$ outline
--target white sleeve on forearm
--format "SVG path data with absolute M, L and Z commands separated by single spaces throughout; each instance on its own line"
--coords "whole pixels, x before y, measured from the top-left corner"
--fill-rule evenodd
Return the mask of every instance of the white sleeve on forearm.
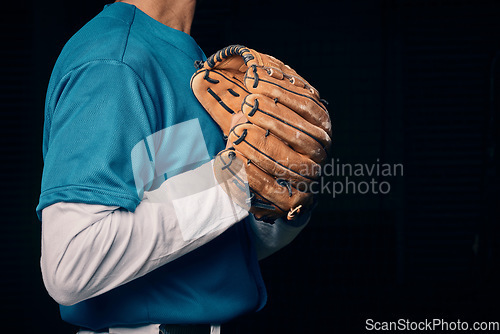
M 288 221 L 282 218 L 277 219 L 273 225 L 265 222 L 256 220 L 253 215 L 249 217 L 254 235 L 255 243 L 257 254 L 259 260 L 264 259 L 287 245 L 295 239 L 295 238 L 309 222 L 311 215 L 310 211 L 299 217 L 294 221 Z
M 228 228 L 246 217 L 248 212 L 235 204 L 215 181 L 211 162 L 195 170 L 178 175 L 165 181 L 159 189 L 145 194 L 143 199 L 133 213 L 118 207 L 77 203 L 56 203 L 44 209 L 42 213 L 42 250 L 41 265 L 44 282 L 49 293 L 59 304 L 68 305 L 96 296 L 139 277 L 191 251 L 215 238 Z M 211 176 L 213 180 L 201 179 L 207 175 Z

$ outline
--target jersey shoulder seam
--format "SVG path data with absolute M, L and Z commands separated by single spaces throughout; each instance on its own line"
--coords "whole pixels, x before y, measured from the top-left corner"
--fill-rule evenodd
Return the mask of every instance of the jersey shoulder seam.
M 137 8 L 135 7 L 134 6 L 133 14 L 131 20 L 130 20 L 127 33 L 124 48 L 123 46 L 123 50 L 120 61 L 124 62 L 124 58 L 126 50 L 127 50 L 128 44 L 130 37 L 131 30 L 133 25 L 135 21 L 136 12 Z

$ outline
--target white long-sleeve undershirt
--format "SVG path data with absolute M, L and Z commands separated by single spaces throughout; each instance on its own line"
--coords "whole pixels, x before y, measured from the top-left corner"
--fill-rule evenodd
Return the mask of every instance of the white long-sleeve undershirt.
M 41 265 L 44 282 L 49 294 L 61 305 L 71 305 L 106 292 L 141 276 L 211 241 L 230 227 L 248 216 L 248 212 L 234 203 L 215 180 L 210 162 L 194 170 L 173 177 L 164 182 L 160 188 L 150 193 L 145 193 L 144 198 L 133 212 L 114 206 L 59 202 L 45 208 L 42 212 L 42 250 Z M 302 217 L 298 223 L 291 225 L 279 219 L 272 225 L 257 221 L 250 215 L 250 220 L 254 233 L 259 259 L 266 257 L 292 241 L 304 227 L 309 219 L 309 214 Z M 200 177 L 204 178 L 205 188 L 189 191 Z M 214 180 L 208 187 L 205 182 L 207 174 Z

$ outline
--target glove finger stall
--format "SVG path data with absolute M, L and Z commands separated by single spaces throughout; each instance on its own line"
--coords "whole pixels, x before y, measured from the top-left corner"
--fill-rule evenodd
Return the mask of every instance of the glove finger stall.
M 279 181 L 260 169 L 252 163 L 246 165 L 246 172 L 250 191 L 253 195 L 252 204 L 250 211 L 259 219 L 270 218 L 277 218 L 283 216 L 290 210 L 300 205 L 307 208 L 313 201 L 313 196 L 311 193 L 301 192 L 292 186 L 288 187 L 279 183 Z
M 298 86 L 286 79 L 281 80 L 270 76 L 264 68 L 254 66 L 247 71 L 244 77 L 245 88 L 252 93 L 257 93 L 267 96 L 272 99 L 276 99 L 280 103 L 295 111 L 303 118 L 307 121 L 323 129 L 331 137 L 332 132 L 331 125 L 331 121 L 327 110 L 323 104 L 319 101 L 319 96 L 316 90 L 311 86 L 302 88 Z
M 280 139 L 271 134 L 267 135 L 265 130 L 251 123 L 246 123 L 235 126 L 231 131 L 228 140 L 232 143 L 235 150 L 267 173 L 276 178 L 281 178 L 289 181 L 293 184 L 304 183 L 309 183 L 319 177 L 320 169 L 320 165 L 307 157 L 295 151 Z
M 315 162 L 320 163 L 324 161 L 327 155 L 326 148 L 330 148 L 331 140 L 327 133 L 322 129 L 306 121 L 299 115 L 292 110 L 281 104 L 275 102 L 264 95 L 256 94 L 252 94 L 245 97 L 241 109 L 249 121 L 263 129 L 268 130 L 273 134 L 287 143 L 296 151 L 311 158 Z
M 224 150 L 215 156 L 213 166 L 215 179 L 220 186 L 231 199 L 234 202 L 246 210 L 250 210 L 250 192 L 246 172 L 246 168 L 244 165 L 244 160 L 236 158 L 236 153 L 232 150 Z

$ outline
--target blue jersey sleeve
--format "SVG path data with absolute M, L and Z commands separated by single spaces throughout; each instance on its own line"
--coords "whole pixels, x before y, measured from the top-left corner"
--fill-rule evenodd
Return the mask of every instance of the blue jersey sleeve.
M 48 97 L 46 104 L 43 150 L 44 162 L 41 193 L 37 213 L 41 218 L 41 209 L 60 201 L 120 206 L 130 211 L 134 211 L 140 200 L 135 186 L 131 160 L 131 151 L 135 144 L 151 135 L 156 130 L 159 120 L 151 96 L 138 75 L 125 63 L 114 60 L 100 60 L 87 63 L 69 72 L 56 82 L 49 84 Z

